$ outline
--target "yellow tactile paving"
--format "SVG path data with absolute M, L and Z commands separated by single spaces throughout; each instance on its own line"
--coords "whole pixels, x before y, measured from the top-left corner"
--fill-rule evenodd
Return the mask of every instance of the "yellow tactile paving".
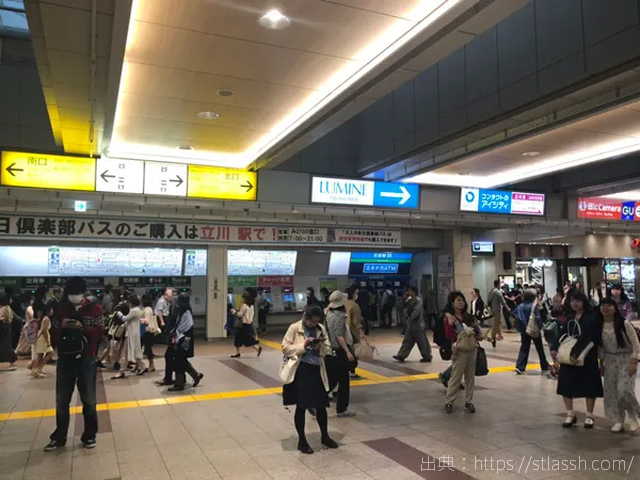
M 200 402 L 261 396 L 278 394 L 283 390 L 279 387 L 269 388 L 191 395 L 133 401 L 116 402 L 100 404 L 96 407 L 99 411 L 141 408 L 176 404 Z M 352 387 L 429 380 L 438 379 L 438 373 L 426 373 L 424 374 L 390 377 L 386 377 L 376 374 L 372 374 L 375 378 L 367 378 L 350 382 Z M 40 410 L 4 413 L 0 413 L 0 422 L 15 420 L 33 419 L 55 416 L 55 409 Z M 493 367 L 488 370 L 492 374 L 513 371 L 513 367 Z M 81 407 L 70 407 L 70 414 L 78 414 L 82 411 Z M 528 367 L 535 370 L 540 368 L 539 364 L 535 364 Z

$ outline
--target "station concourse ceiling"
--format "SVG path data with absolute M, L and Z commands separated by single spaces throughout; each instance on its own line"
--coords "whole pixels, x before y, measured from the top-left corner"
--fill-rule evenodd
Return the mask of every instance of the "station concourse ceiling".
M 126 158 L 142 158 L 243 168 L 267 165 L 273 154 L 301 139 L 306 144 L 341 123 L 519 8 L 527 0 L 189 0 L 24 0 L 28 22 L 54 137 L 65 153 Z

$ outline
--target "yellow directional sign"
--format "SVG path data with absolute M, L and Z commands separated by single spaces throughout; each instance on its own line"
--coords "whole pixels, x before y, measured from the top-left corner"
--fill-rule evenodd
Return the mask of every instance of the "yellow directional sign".
M 76 157 L 31 153 L 4 151 L 2 155 L 0 165 L 0 184 L 4 186 L 83 191 L 95 191 L 96 176 L 95 172 L 96 166 L 95 159 L 86 157 Z
M 240 170 L 196 165 L 189 165 L 188 174 L 188 197 L 206 198 L 228 200 L 236 200 L 255 201 L 257 197 L 257 174 L 254 172 L 249 172 Z

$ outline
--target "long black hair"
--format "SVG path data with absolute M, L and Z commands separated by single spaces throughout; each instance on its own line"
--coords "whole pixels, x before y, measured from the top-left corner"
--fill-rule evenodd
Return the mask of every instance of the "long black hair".
M 620 302 L 629 302 L 629 299 L 622 285 L 620 284 L 615 284 L 611 287 L 610 292 L 615 289 L 621 291 L 620 300 Z M 612 297 L 611 293 L 610 296 Z
M 612 305 L 615 309 L 613 325 L 618 347 L 621 349 L 626 347 L 630 343 L 627 334 L 625 324 L 625 319 L 621 314 L 618 304 L 612 297 L 606 297 L 601 300 L 599 305 Z M 604 317 L 598 308 L 598 316 L 601 329 L 604 327 Z
M 464 302 L 464 308 L 462 313 L 464 319 L 464 323 L 472 327 L 475 321 L 475 317 L 471 316 L 468 312 L 468 304 L 466 299 L 464 295 L 461 291 L 453 291 L 449 294 L 447 304 L 444 310 L 444 313 L 448 313 L 455 316 L 455 312 L 454 303 L 457 298 L 462 298 Z
M 580 301 L 582 302 L 584 306 L 583 309 L 584 313 L 592 313 L 592 307 L 587 296 L 581 291 L 572 290 L 567 296 L 570 302 L 573 300 Z M 569 307 L 571 307 L 570 303 Z

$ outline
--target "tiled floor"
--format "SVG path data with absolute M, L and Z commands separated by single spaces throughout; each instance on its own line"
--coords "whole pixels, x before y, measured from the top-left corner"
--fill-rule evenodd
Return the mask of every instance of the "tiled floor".
M 352 405 L 359 415 L 351 419 L 339 419 L 332 413 L 328 422 L 332 436 L 341 444 L 338 450 L 325 450 L 320 444 L 319 431 L 313 418 L 307 416 L 307 434 L 316 454 L 307 457 L 297 452 L 292 413 L 282 408 L 277 371 L 282 355 L 267 345 L 260 359 L 248 349 L 240 360 L 230 360 L 231 344 L 227 341 L 197 345 L 194 365 L 206 375 L 201 387 L 173 396 L 152 384 L 162 373 L 120 381 L 110 381 L 111 372 L 104 372 L 99 380 L 100 430 L 97 449 L 87 451 L 78 446 L 83 418 L 74 414 L 70 431 L 76 435 L 64 450 L 48 454 L 41 451 L 55 425 L 53 366 L 47 379 L 35 380 L 28 375 L 24 363 L 18 372 L 0 372 L 0 479 L 24 480 L 197 479 L 235 478 L 244 480 L 278 478 L 290 480 L 323 478 L 366 479 L 515 479 L 640 478 L 640 458 L 631 458 L 640 453 L 640 437 L 631 434 L 613 435 L 602 418 L 597 419 L 597 428 L 589 432 L 580 425 L 572 430 L 561 429 L 563 403 L 555 393 L 555 381 L 541 377 L 536 370 L 519 378 L 509 372 L 517 353 L 518 337 L 511 335 L 494 350 L 487 346 L 494 373 L 479 379 L 474 402 L 479 412 L 473 415 L 462 412 L 460 402 L 452 415 L 442 414 L 444 389 L 434 377 L 448 365 L 437 358 L 432 364 L 420 364 L 417 350 L 402 366 L 391 361 L 401 338 L 388 332 L 371 336 L 381 355 L 373 361 L 361 363 L 364 379 L 353 382 Z M 598 403 L 596 414 L 603 418 L 602 403 Z M 538 363 L 534 352 L 531 363 Z

